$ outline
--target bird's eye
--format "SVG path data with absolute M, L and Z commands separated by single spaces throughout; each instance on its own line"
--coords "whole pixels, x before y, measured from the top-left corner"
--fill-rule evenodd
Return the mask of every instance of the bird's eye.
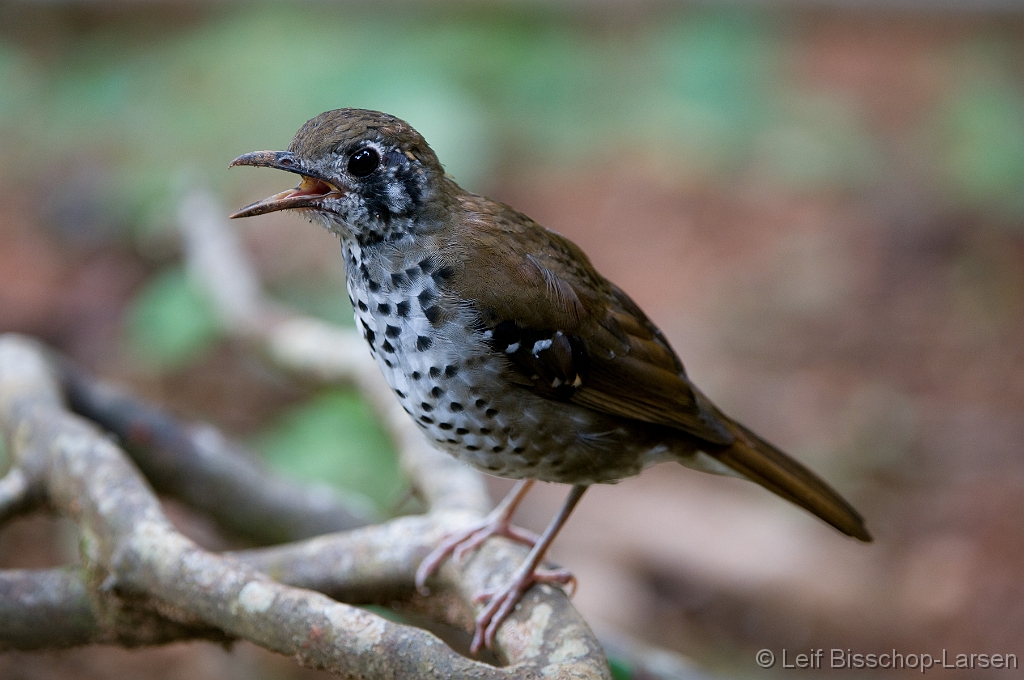
M 371 174 L 379 167 L 380 161 L 380 157 L 377 151 L 369 147 L 364 147 L 354 152 L 350 158 L 347 169 L 350 174 L 356 177 L 365 177 Z

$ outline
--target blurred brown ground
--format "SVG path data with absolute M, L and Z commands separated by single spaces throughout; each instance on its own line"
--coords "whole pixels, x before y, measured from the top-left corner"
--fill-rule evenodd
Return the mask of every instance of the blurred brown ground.
M 603 273 L 624 288 L 665 331 L 693 377 L 725 410 L 834 481 L 866 516 L 877 543 L 859 546 L 750 485 L 663 465 L 617 485 L 590 490 L 551 554 L 579 576 L 578 608 L 598 628 L 614 628 L 690 655 L 710 668 L 750 675 L 756 649 L 848 648 L 859 651 L 1024 653 L 1024 455 L 1024 229 L 983 211 L 948 208 L 940 189 L 922 180 L 904 137 L 948 84 L 940 54 L 980 26 L 957 19 L 874 20 L 860 15 L 809 13 L 802 20 L 789 76 L 807 88 L 838 92 L 856 102 L 894 159 L 892 175 L 865 192 L 779 190 L 756 164 L 724 185 L 678 183 L 647 159 L 613 147 L 586 165 L 537 168 L 511 157 L 487 192 L 579 242 Z M 135 374 L 119 361 L 121 312 L 153 266 L 128 248 L 72 244 L 40 226 L 31 193 L 0 186 L 0 328 L 38 335 L 105 375 L 117 377 L 183 415 L 212 421 L 238 435 L 252 433 L 272 414 L 305 393 L 234 347 L 221 346 L 196 365 L 162 378 Z M 0 678 L 189 677 L 306 677 L 290 662 L 241 643 L 231 654 L 216 646 L 181 644 L 153 650 L 82 649 L 55 654 L 0 654 Z M 276 216 L 239 228 L 268 280 L 283 280 L 311 269 L 336 277 L 334 238 L 296 219 Z M 0 567 L 54 565 L 75 551 L 60 523 L 30 518 L 0 533 Z M 537 529 L 552 515 L 566 489 L 547 485 L 534 493 L 519 520 Z M 202 535 L 202 521 L 179 510 L 181 524 Z M 960 671 L 955 677 L 1003 677 L 996 671 Z M 509 484 L 494 480 L 496 498 Z

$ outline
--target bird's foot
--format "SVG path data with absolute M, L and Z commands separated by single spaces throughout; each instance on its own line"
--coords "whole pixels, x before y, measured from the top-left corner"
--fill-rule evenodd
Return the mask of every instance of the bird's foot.
M 508 517 L 501 513 L 492 513 L 478 522 L 474 523 L 463 529 L 447 535 L 436 548 L 422 560 L 416 572 L 415 583 L 419 592 L 427 596 L 429 592 L 425 585 L 427 580 L 450 555 L 456 563 L 460 563 L 467 553 L 476 549 L 489 538 L 493 536 L 502 536 L 531 547 L 535 545 L 539 538 L 536 534 L 511 524 Z
M 487 602 L 487 606 L 478 615 L 475 622 L 475 631 L 470 651 L 475 655 L 483 646 L 493 650 L 496 633 L 505 619 L 509 616 L 528 589 L 535 583 L 551 583 L 570 587 L 570 597 L 575 593 L 577 582 L 575 576 L 566 569 L 548 569 L 539 568 L 527 571 L 522 569 L 502 588 L 483 591 L 475 596 L 475 602 Z

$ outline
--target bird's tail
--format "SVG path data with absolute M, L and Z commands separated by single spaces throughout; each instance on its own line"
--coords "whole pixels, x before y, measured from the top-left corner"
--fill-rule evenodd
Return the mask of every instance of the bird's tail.
M 737 439 L 731 446 L 706 452 L 739 474 L 783 498 L 809 511 L 845 534 L 866 542 L 872 541 L 862 516 L 844 499 L 817 475 L 737 422 L 722 414 L 721 419 L 728 424 Z

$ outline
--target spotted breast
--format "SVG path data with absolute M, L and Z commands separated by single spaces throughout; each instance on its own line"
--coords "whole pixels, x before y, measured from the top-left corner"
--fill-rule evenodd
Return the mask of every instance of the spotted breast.
M 572 340 L 559 331 L 540 333 L 505 322 L 492 325 L 449 286 L 459 266 L 436 249 L 422 249 L 410 236 L 383 243 L 361 244 L 352 239 L 343 239 L 347 287 L 357 323 L 386 380 L 404 408 L 432 440 L 458 458 L 486 472 L 512 478 L 528 477 L 558 482 L 576 481 L 582 473 L 590 482 L 613 481 L 638 472 L 643 466 L 667 458 L 668 447 L 633 436 L 622 424 L 569 403 L 553 404 L 508 380 L 513 360 L 534 362 L 544 374 L 553 393 L 563 394 L 579 385 L 579 376 L 560 377 L 542 369 L 545 355 L 556 358 L 572 349 Z M 644 449 L 640 457 L 611 457 L 624 464 L 609 465 L 606 453 L 621 449 L 626 442 Z

